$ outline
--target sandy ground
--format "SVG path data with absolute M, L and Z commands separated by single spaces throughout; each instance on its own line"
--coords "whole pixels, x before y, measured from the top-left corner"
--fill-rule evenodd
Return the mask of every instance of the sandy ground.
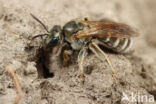
M 155 26 L 156 27 L 156 0 L 39 0 L 0 0 L 0 104 L 13 104 L 17 94 L 12 79 L 6 71 L 6 66 L 11 66 L 15 71 L 20 81 L 24 95 L 19 104 L 151 104 L 156 103 L 150 100 L 151 96 L 156 98 L 156 34 Z M 86 81 L 82 86 L 79 76 L 80 70 L 78 70 L 78 66 L 76 60 L 76 56 L 73 56 L 73 61 L 70 66 L 65 68 L 61 66 L 57 56 L 51 54 L 51 63 L 48 67 L 51 74 L 44 76 L 45 70 L 39 68 L 39 64 L 41 64 L 30 58 L 32 52 L 25 51 L 25 47 L 28 41 L 28 36 L 34 36 L 40 33 L 44 33 L 45 31 L 29 14 L 32 13 L 39 18 L 50 28 L 54 25 L 59 24 L 62 26 L 71 19 L 88 16 L 89 17 L 96 20 L 107 18 L 120 22 L 128 24 L 138 29 L 140 36 L 134 39 L 134 43 L 133 47 L 135 51 L 133 54 L 128 55 L 124 55 L 109 53 L 107 53 L 114 67 L 117 69 L 116 72 L 120 80 L 120 84 L 116 84 L 109 69 L 109 65 L 105 62 L 103 62 L 96 58 L 95 55 L 91 54 L 85 59 Z M 123 91 L 131 100 L 122 100 L 123 96 Z M 136 101 L 132 101 L 132 93 L 137 94 Z M 149 98 L 141 101 L 139 97 L 146 96 Z M 42 43 L 39 41 L 38 45 Z

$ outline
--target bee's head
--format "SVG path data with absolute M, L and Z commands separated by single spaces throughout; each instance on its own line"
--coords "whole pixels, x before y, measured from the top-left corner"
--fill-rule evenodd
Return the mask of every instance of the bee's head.
M 45 44 L 48 46 L 54 46 L 58 44 L 62 39 L 62 31 L 61 26 L 57 25 L 55 25 L 49 32 L 49 34 L 45 40 Z
M 66 23 L 63 28 L 64 36 L 65 34 L 65 39 L 69 42 L 70 42 L 73 34 L 83 29 L 84 28 L 84 24 L 81 23 L 76 21 L 71 21 L 67 23 Z
M 43 25 L 45 24 L 43 23 L 36 17 L 32 14 L 30 14 L 36 21 L 40 23 L 47 32 L 47 33 L 35 36 L 34 38 L 36 38 L 42 36 L 47 35 L 46 39 L 45 40 L 45 45 L 48 46 L 56 46 L 58 43 L 63 41 L 63 38 L 61 26 L 57 25 L 55 25 L 49 32 L 48 29 L 46 26 L 47 25 Z

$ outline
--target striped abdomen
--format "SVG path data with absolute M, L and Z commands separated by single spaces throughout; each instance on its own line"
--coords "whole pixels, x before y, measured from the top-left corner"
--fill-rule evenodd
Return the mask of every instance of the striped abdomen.
M 131 38 L 120 38 L 122 39 L 114 38 L 107 38 L 109 37 L 101 39 L 99 40 L 104 43 L 105 47 L 106 47 L 116 52 L 122 53 L 126 53 L 129 52 L 133 42 Z

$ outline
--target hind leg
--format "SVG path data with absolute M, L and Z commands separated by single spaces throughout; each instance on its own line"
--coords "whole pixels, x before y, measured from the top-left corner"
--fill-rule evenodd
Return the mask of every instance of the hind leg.
M 101 50 L 99 46 L 98 46 L 96 42 L 93 42 L 89 44 L 89 47 L 92 52 L 100 59 L 103 61 L 105 61 L 105 58 L 108 63 L 112 71 L 112 74 L 114 78 L 117 83 L 119 82 L 119 80 L 116 74 L 115 75 L 115 71 L 108 57 L 104 52 L 104 51 Z

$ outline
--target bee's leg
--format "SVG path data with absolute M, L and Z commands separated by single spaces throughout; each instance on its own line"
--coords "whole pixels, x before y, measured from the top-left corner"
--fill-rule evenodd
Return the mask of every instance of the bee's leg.
M 82 20 L 85 21 L 90 21 L 91 19 L 90 18 L 86 16 L 87 17 L 83 17 Z
M 57 57 L 58 56 L 62 53 L 64 47 L 67 46 L 67 43 L 64 43 L 60 44 L 54 47 L 54 53 Z
M 98 45 L 94 42 L 93 42 L 89 44 L 89 47 L 92 52 L 100 59 L 103 61 L 106 59 L 106 60 L 111 68 L 112 72 L 112 74 L 114 78 L 117 83 L 119 82 L 119 80 L 116 74 L 115 75 L 115 71 L 108 57 L 104 52 L 105 51 L 102 51 Z
M 85 17 L 83 18 L 85 22 L 86 21 L 92 20 L 88 17 Z
M 63 66 L 66 67 L 69 65 L 70 57 L 72 53 L 72 50 L 64 50 L 63 53 Z
M 92 20 L 88 17 L 86 16 L 84 17 L 75 19 L 75 21 L 87 21 Z
M 84 68 L 83 65 L 84 59 L 87 55 L 87 49 L 88 48 L 84 47 L 80 50 L 78 57 L 78 62 L 81 73 L 81 80 L 83 84 L 85 80 L 84 72 Z

